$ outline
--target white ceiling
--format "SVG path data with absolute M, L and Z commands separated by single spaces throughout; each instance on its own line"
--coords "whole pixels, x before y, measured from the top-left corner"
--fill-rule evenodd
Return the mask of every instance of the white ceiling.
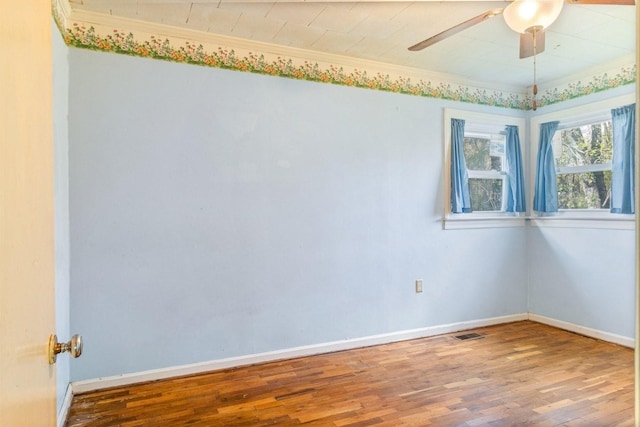
M 519 35 L 509 29 L 501 16 L 488 20 L 421 51 L 409 52 L 408 47 L 487 10 L 505 7 L 509 2 L 461 1 L 404 1 L 382 0 L 373 1 L 253 0 L 69 0 L 73 10 L 89 11 L 267 43 L 341 55 L 454 75 L 466 79 L 495 84 L 523 87 L 531 86 L 533 75 L 533 59 L 518 59 Z M 635 64 L 635 6 L 565 5 L 558 20 L 548 28 L 546 36 L 546 51 L 537 57 L 538 83 L 559 80 L 582 74 L 591 69 L 606 71 L 613 66 Z

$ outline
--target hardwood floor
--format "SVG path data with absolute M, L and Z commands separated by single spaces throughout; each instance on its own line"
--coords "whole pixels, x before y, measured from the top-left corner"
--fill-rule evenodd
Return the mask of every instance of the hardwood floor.
M 66 426 L 176 426 L 189 425 L 222 426 L 310 425 L 319 426 L 504 426 L 525 425 L 548 426 L 633 426 L 634 385 L 633 350 L 528 321 L 524 321 L 472 330 L 486 336 L 480 339 L 460 341 L 450 334 L 317 356 L 275 362 L 88 393 L 74 396 Z

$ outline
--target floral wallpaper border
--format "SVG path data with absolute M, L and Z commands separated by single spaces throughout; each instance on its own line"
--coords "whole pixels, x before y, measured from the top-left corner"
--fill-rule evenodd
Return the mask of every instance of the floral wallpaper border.
M 54 4 L 53 15 L 67 45 L 75 47 L 212 67 L 356 87 L 484 105 L 524 110 L 530 110 L 532 104 L 531 95 L 481 88 L 441 81 L 433 81 L 399 75 L 393 77 L 389 74 L 309 61 L 302 58 L 285 57 L 220 46 L 206 46 L 200 43 L 182 39 L 140 33 L 136 34 L 118 29 L 109 29 L 76 22 L 69 24 Z M 636 82 L 636 64 L 613 71 L 611 76 L 607 73 L 592 78 L 584 82 L 578 81 L 562 87 L 542 91 L 537 100 L 539 107 L 569 100 Z
M 549 105 L 565 101 L 630 84 L 636 83 L 636 76 L 637 64 L 622 67 L 611 74 L 605 73 L 592 77 L 590 81 L 578 81 L 570 83 L 562 87 L 545 90 L 538 96 L 538 105 Z

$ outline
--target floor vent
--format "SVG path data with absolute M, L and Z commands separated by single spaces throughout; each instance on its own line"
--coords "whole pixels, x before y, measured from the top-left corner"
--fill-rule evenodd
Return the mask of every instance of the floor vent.
M 470 333 L 459 335 L 454 336 L 457 340 L 464 341 L 470 340 L 481 339 L 485 337 L 486 336 L 481 334 L 473 332 L 475 333 Z

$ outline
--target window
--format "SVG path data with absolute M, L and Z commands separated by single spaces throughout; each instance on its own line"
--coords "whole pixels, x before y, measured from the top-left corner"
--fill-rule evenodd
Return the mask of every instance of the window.
M 526 204 L 524 190 L 520 142 L 517 150 L 509 148 L 524 135 L 525 123 L 524 118 L 449 109 L 445 109 L 444 114 L 444 207 L 443 224 L 445 229 L 458 228 L 473 228 L 521 226 L 525 225 L 523 211 Z M 457 190 L 463 181 L 467 192 L 458 196 Z M 463 120 L 462 132 L 457 124 L 454 132 L 452 125 Z M 452 145 L 452 133 L 457 142 L 456 147 Z M 510 161 L 514 165 L 510 169 Z
M 505 141 L 505 135 L 496 134 L 492 135 L 465 131 L 464 138 L 464 153 L 469 181 L 469 186 L 472 208 L 473 212 L 484 211 L 496 211 L 501 212 L 505 210 L 506 197 L 505 193 L 507 188 L 506 180 Z
M 625 155 L 618 152 L 629 142 L 614 144 L 613 136 L 616 121 L 612 119 L 612 111 L 625 110 L 635 102 L 635 94 L 630 94 L 534 116 L 531 120 L 530 180 L 531 186 L 530 200 L 534 213 L 531 224 L 536 226 L 594 228 L 631 229 L 634 225 L 633 215 L 619 208 L 621 198 L 627 194 L 618 183 L 622 178 L 627 185 L 630 168 Z M 544 146 L 552 148 L 546 157 Z M 541 142 L 541 135 L 548 140 Z M 542 142 L 543 150 L 538 146 Z M 537 164 L 539 159 L 543 165 Z
M 553 150 L 556 163 L 558 198 L 558 209 L 609 209 L 611 200 L 612 142 L 612 126 L 611 119 L 557 130 L 553 138 Z

